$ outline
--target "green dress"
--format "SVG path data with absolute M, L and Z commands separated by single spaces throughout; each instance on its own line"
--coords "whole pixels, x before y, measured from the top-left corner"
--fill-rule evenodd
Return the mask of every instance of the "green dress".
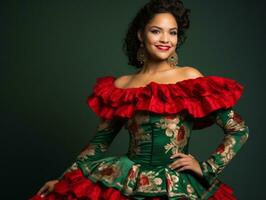
M 108 188 L 113 188 L 117 190 L 124 196 L 134 199 L 144 199 L 148 197 L 167 197 L 167 199 L 210 199 L 225 184 L 220 181 L 218 176 L 228 164 L 248 139 L 249 131 L 244 121 L 233 107 L 243 92 L 243 86 L 235 80 L 218 76 L 207 76 L 188 79 L 171 84 L 165 84 L 150 82 L 147 86 L 135 88 L 119 88 L 114 85 L 115 77 L 111 76 L 98 77 L 92 93 L 87 100 L 89 107 L 101 118 L 94 136 L 86 146 L 81 151 L 71 166 L 59 177 L 61 181 L 65 174 L 80 169 L 84 177 L 95 183 L 99 183 Z M 189 154 L 189 143 L 192 130 L 202 129 L 216 124 L 223 130 L 224 138 L 208 159 L 199 162 L 203 174 L 202 178 L 191 170 L 178 171 L 168 167 L 174 160 L 169 157 L 178 152 Z M 105 152 L 122 127 L 126 129 L 130 137 L 128 152 L 121 156 L 106 156 Z M 228 185 L 227 190 L 220 190 L 220 199 L 236 199 Z

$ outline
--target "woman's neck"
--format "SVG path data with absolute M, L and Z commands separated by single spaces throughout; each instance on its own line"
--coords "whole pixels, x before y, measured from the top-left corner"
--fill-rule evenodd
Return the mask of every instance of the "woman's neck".
M 145 63 L 142 68 L 138 71 L 138 74 L 154 74 L 156 73 L 170 70 L 175 69 L 178 67 L 176 66 L 172 67 L 166 62 L 168 61 L 157 62 L 159 61 L 153 62 L 154 61 L 150 61 L 146 63 Z

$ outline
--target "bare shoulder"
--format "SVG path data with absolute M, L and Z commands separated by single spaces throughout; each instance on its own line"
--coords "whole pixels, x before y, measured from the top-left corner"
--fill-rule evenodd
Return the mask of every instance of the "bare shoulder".
M 129 81 L 130 79 L 131 81 L 132 76 L 130 75 L 124 75 L 117 77 L 114 82 L 114 84 L 116 87 L 123 88 L 126 86 Z
M 205 76 L 196 68 L 191 66 L 187 66 L 185 67 L 184 68 L 184 73 L 187 78 L 194 78 L 201 77 Z

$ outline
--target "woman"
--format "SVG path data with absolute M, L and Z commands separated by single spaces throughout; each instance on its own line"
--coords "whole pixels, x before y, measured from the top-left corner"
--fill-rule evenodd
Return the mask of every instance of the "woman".
M 185 32 L 189 26 L 189 9 L 185 9 L 181 0 L 150 0 L 137 14 L 130 26 L 125 39 L 124 48 L 129 60 L 129 64 L 139 68 L 136 73 L 119 77 L 107 76 L 98 78 L 92 93 L 87 100 L 89 107 L 101 118 L 96 133 L 87 146 L 83 148 L 73 163 L 58 179 L 49 181 L 43 186 L 31 200 L 42 199 L 50 200 L 55 199 L 153 199 L 217 199 L 236 199 L 232 188 L 220 181 L 217 177 L 236 154 L 248 138 L 249 131 L 243 119 L 233 108 L 243 91 L 243 86 L 231 79 L 217 76 L 205 76 L 196 68 L 188 66 L 177 66 L 178 61 L 176 51 L 179 46 L 185 41 Z M 225 136 L 220 144 L 207 160 L 199 161 L 192 155 L 188 153 L 188 148 L 191 131 L 208 127 L 214 123 L 223 129 Z M 127 154 L 120 156 L 109 156 L 104 155 L 112 141 L 123 126 L 127 129 L 130 135 L 130 144 Z

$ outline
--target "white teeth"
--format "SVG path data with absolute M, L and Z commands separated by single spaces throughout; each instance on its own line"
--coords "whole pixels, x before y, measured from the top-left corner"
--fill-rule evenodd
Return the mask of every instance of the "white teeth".
M 169 47 L 160 46 L 156 46 L 159 48 L 164 49 L 169 49 Z

